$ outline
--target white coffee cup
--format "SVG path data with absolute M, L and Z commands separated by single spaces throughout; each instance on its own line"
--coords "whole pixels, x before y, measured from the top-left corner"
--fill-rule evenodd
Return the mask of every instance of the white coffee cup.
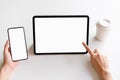
M 99 21 L 96 23 L 96 38 L 101 41 L 105 40 L 110 30 L 110 21 L 108 19 L 104 19 Z

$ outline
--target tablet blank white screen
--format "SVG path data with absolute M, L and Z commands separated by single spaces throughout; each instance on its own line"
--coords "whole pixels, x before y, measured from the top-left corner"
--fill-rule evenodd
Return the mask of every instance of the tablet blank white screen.
M 35 41 L 36 53 L 50 53 L 54 52 L 52 53 L 59 52 L 86 52 L 85 48 L 82 45 L 82 41 L 86 42 L 87 30 L 87 18 L 86 18 L 82 17 L 84 18 L 35 18 Z

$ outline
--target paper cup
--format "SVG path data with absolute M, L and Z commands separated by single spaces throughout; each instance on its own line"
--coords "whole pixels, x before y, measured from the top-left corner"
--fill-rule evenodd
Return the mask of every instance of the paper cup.
M 100 20 L 100 21 L 96 23 L 96 37 L 97 39 L 103 41 L 101 40 L 105 40 L 110 30 L 110 21 L 106 19 L 102 19 L 104 20 Z

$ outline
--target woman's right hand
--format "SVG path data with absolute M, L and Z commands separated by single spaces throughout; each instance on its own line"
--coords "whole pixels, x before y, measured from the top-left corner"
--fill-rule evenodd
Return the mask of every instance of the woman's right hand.
M 111 75 L 109 71 L 109 67 L 107 57 L 101 54 L 100 53 L 96 48 L 93 52 L 83 41 L 82 43 L 83 45 L 90 55 L 91 63 L 93 67 L 96 71 L 98 74 L 100 78 L 100 80 L 112 80 L 112 79 Z

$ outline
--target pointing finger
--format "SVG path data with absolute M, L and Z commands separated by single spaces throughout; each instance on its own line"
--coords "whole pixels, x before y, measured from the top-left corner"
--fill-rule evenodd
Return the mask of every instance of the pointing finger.
M 82 43 L 85 48 L 89 53 L 92 57 L 93 56 L 93 52 L 83 41 Z

